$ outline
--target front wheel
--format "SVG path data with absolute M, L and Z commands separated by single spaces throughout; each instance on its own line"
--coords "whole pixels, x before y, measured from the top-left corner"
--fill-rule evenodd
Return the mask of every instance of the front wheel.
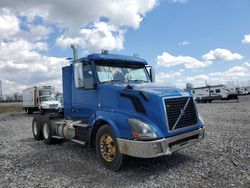
M 29 108 L 28 107 L 27 112 L 28 114 L 32 114 L 33 113 L 33 109 Z
M 95 147 L 96 145 L 96 151 L 99 161 L 107 168 L 115 171 L 119 170 L 122 166 L 124 159 L 125 156 L 119 152 L 119 150 L 115 134 L 113 132 L 111 127 L 107 125 L 103 125 L 98 131 L 96 137 L 96 142 Z
M 40 108 L 40 115 L 45 115 L 45 110 L 42 108 Z

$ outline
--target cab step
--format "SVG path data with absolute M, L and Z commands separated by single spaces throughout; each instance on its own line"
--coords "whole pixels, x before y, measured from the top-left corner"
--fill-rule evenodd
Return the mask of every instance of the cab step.
M 86 143 L 86 142 L 74 139 L 73 139 L 70 141 L 83 145 L 87 144 Z

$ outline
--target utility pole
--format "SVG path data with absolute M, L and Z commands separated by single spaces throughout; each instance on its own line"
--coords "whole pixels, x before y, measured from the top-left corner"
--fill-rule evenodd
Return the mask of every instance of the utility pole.
M 0 79 L 0 104 L 3 100 L 2 89 L 2 81 Z

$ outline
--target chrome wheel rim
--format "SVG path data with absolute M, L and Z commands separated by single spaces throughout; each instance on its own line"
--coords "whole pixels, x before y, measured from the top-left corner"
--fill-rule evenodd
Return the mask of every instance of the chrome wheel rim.
M 45 139 L 48 139 L 49 135 L 49 128 L 47 123 L 46 122 L 43 126 L 43 134 Z
M 104 160 L 109 161 L 109 162 L 114 160 L 115 156 L 116 150 L 113 138 L 109 135 L 105 134 L 101 137 L 100 142 L 100 150 L 101 154 L 104 159 Z

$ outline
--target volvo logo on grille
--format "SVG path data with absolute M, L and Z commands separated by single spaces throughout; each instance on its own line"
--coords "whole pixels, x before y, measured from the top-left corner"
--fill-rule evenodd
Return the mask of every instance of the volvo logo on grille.
M 181 116 L 185 115 L 185 109 L 181 109 L 181 110 L 180 113 L 181 111 Z

